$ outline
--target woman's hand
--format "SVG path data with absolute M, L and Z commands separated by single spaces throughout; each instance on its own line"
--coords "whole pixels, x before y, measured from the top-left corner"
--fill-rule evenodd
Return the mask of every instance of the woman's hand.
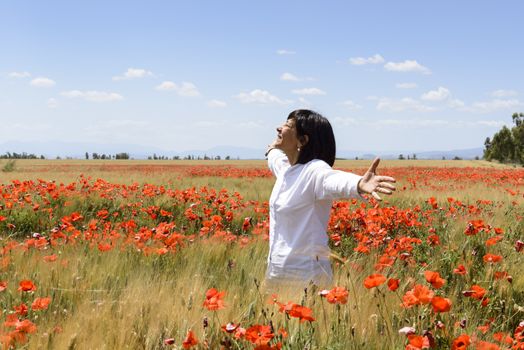
M 395 179 L 391 177 L 387 176 L 380 176 L 376 174 L 376 170 L 381 159 L 377 158 L 373 162 L 370 167 L 360 180 L 358 184 L 358 189 L 359 193 L 365 193 L 370 194 L 377 200 L 382 200 L 378 193 L 381 193 L 391 195 L 395 190 L 395 186 L 391 183 L 395 183 Z

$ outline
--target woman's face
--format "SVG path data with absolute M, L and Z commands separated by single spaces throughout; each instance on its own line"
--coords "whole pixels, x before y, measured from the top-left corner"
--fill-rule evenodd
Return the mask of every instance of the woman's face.
M 290 152 L 291 153 L 297 152 L 297 148 L 301 145 L 299 140 L 297 136 L 297 133 L 295 125 L 295 119 L 289 119 L 282 125 L 277 128 L 277 139 L 275 143 L 275 147 L 280 149 L 286 153 Z

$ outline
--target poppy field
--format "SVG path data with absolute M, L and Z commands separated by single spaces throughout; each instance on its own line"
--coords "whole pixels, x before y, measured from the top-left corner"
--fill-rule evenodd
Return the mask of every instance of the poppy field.
M 263 162 L 101 161 L 31 161 L 19 161 L 14 172 L 0 173 L 0 343 L 3 349 L 432 349 L 524 349 L 524 169 L 478 161 L 388 161 L 379 167 L 380 173 L 397 178 L 397 193 L 381 202 L 349 200 L 334 202 L 327 231 L 332 249 L 333 285 L 298 289 L 267 290 L 264 285 L 269 222 L 268 201 L 274 180 Z M 335 167 L 363 175 L 368 161 L 337 161 Z

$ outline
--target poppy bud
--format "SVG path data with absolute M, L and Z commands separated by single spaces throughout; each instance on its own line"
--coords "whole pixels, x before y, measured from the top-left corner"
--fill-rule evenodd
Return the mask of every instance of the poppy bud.
M 167 345 L 171 345 L 175 343 L 175 339 L 173 338 L 168 338 L 164 340 L 164 344 Z

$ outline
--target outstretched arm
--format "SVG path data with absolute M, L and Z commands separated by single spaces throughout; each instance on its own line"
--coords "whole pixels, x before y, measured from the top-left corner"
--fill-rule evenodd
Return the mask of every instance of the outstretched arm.
M 360 180 L 358 184 L 358 189 L 359 193 L 364 193 L 371 194 L 375 199 L 379 201 L 383 199 L 377 194 L 380 193 L 390 195 L 395 191 L 395 186 L 392 184 L 396 181 L 393 177 L 385 176 L 380 176 L 376 174 L 376 170 L 379 164 L 380 160 L 378 157 L 373 162 L 370 167 Z

